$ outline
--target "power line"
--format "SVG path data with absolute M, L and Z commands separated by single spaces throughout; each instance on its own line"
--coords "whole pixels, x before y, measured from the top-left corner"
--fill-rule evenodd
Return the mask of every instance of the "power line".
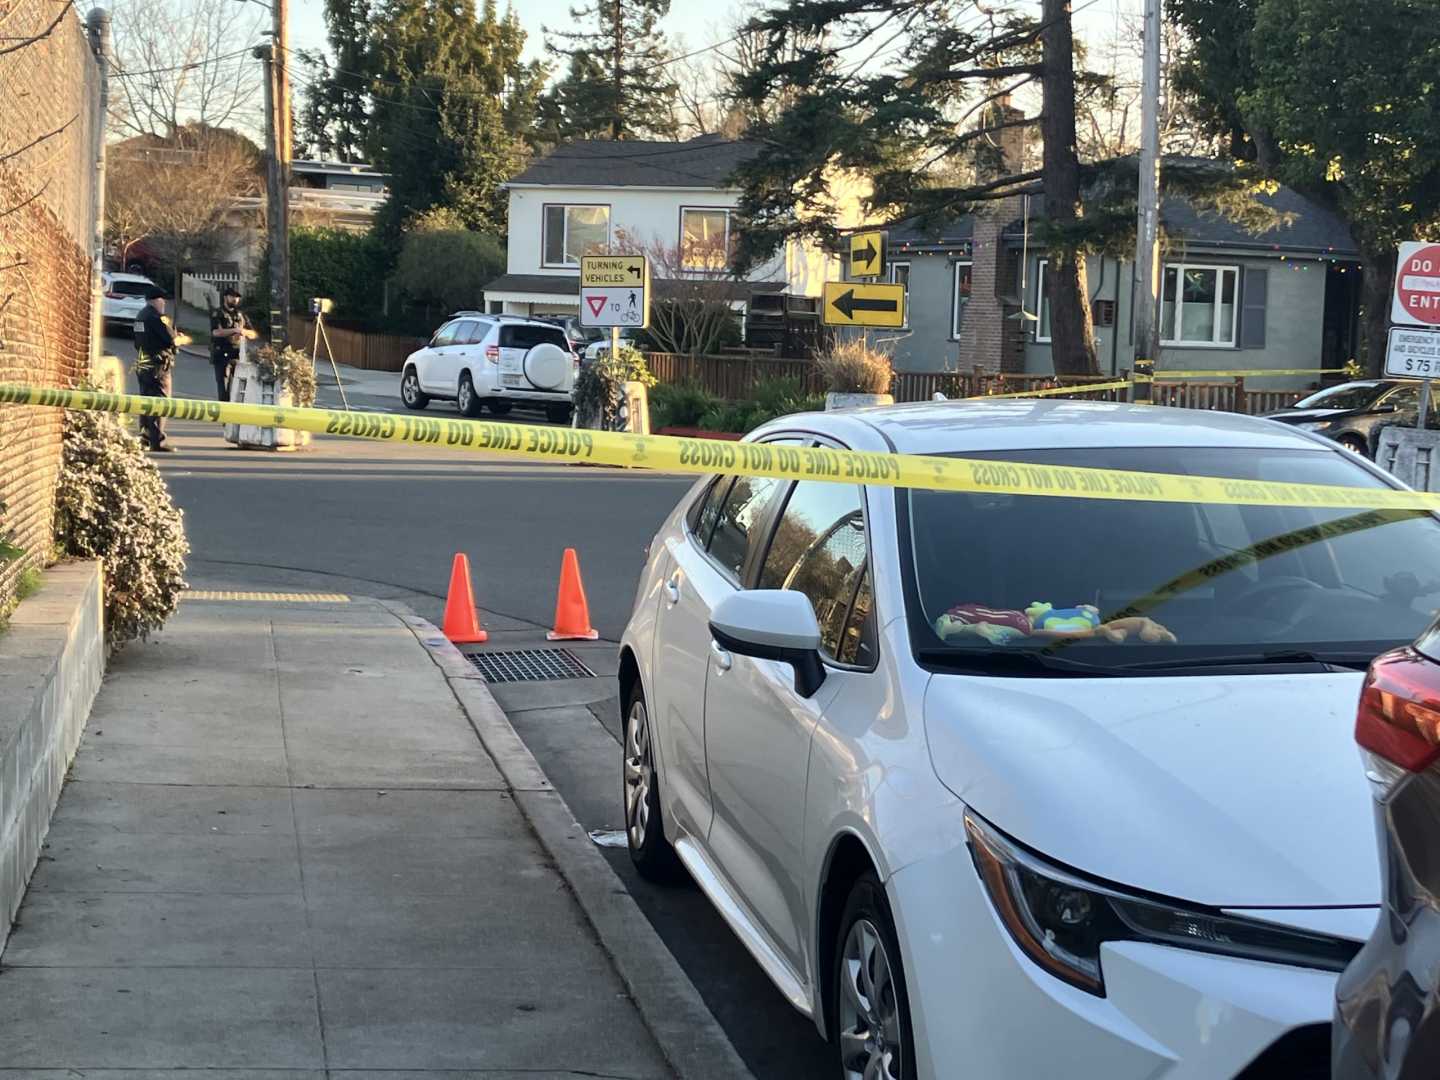
M 184 64 L 133 71 L 127 71 L 112 62 L 111 73 L 122 78 L 128 78 L 193 70 L 221 63 L 251 53 L 249 47 L 232 52 Z

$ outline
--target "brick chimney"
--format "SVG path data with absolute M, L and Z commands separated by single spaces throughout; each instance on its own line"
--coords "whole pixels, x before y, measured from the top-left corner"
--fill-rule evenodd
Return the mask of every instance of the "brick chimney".
M 959 370 L 968 371 L 978 367 L 991 372 L 1023 370 L 1027 325 L 1013 317 L 1019 309 L 1015 302 L 1019 275 L 1019 254 L 1005 251 L 1000 240 L 1005 227 L 1023 214 L 1023 196 L 1012 196 L 1005 199 L 977 204 L 974 214 L 972 246 L 971 291 L 958 344 Z M 975 152 L 976 179 L 982 182 L 1025 171 L 1026 143 L 1030 128 L 1017 125 L 981 138 Z M 979 126 L 992 127 L 1024 117 L 1005 95 L 985 109 Z

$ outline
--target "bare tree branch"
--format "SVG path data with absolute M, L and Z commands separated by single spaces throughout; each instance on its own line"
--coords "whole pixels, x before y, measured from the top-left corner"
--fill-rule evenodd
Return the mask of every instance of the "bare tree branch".
M 77 113 L 58 128 L 40 136 L 23 146 L 0 157 L 0 164 L 22 154 L 43 142 L 55 137 L 65 131 L 77 118 Z
M 50 36 L 69 12 L 70 6 L 67 0 L 61 0 L 60 10 L 55 19 L 41 33 L 22 39 L 16 44 L 0 48 L 0 56 L 28 47 Z

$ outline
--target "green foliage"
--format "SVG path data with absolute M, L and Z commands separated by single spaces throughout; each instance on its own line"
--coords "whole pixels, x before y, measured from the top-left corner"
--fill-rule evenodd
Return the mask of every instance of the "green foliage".
M 383 244 L 374 236 L 333 228 L 302 228 L 291 229 L 290 238 L 291 303 L 293 312 L 307 312 L 310 297 L 327 297 L 335 301 L 334 317 L 353 320 L 373 320 L 382 309 L 384 280 L 390 270 L 389 257 Z
M 760 379 L 750 401 L 716 405 L 701 416 L 699 426 L 710 431 L 737 433 L 746 433 L 774 419 L 796 413 L 824 410 L 824 396 L 806 394 L 801 380 L 790 378 Z
M 105 560 L 105 619 L 107 639 L 112 650 L 160 628 L 175 610 L 184 587 L 184 563 L 189 551 L 181 512 L 175 507 L 162 477 L 136 438 L 127 433 L 113 414 L 72 410 L 65 415 L 62 474 L 57 489 L 55 528 L 57 545 L 67 555 Z
M 395 284 L 408 298 L 426 305 L 437 304 L 447 312 L 465 308 L 476 308 L 480 304 L 484 286 L 504 270 L 505 258 L 501 243 L 494 236 L 453 228 L 428 228 L 423 226 L 405 234 L 394 278 Z M 434 223 L 448 223 L 448 219 L 442 217 L 429 219 Z
M 633 381 L 640 382 L 648 388 L 655 386 L 657 380 L 649 368 L 643 355 L 631 346 L 622 345 L 617 354 L 607 352 L 584 366 L 575 380 L 572 397 L 575 412 L 584 424 L 603 430 L 615 430 L 620 427 L 621 407 L 625 402 L 624 383 Z
M 437 205 L 454 208 L 466 228 L 503 232 L 508 199 L 499 186 L 523 165 L 546 72 L 542 63 L 522 61 L 526 35 L 513 11 L 500 15 L 493 0 L 486 0 L 478 12 L 473 0 L 438 5 L 417 0 L 326 0 L 326 17 L 335 66 L 314 58 L 318 79 L 302 111 L 302 127 L 310 144 L 348 154 L 364 154 L 391 177 L 391 195 L 376 218 L 376 232 L 394 247 L 411 218 Z
M 687 380 L 678 383 L 657 385 L 649 393 L 649 401 L 652 430 L 667 427 L 697 427 L 704 416 L 721 405 L 721 401 L 696 381 Z
M 664 66 L 670 55 L 657 24 L 669 12 L 670 0 L 595 0 L 590 6 L 570 10 L 574 26 L 591 25 L 592 29 L 556 30 L 547 27 L 547 50 L 568 60 L 567 74 L 543 99 L 541 109 L 543 135 L 551 141 L 580 138 L 633 138 L 639 136 L 674 138 L 678 130 L 673 110 L 678 88 Z
M 31 567 L 23 571 L 18 580 L 16 586 L 15 595 L 17 600 L 22 601 L 38 592 L 43 582 L 43 572 L 37 567 Z

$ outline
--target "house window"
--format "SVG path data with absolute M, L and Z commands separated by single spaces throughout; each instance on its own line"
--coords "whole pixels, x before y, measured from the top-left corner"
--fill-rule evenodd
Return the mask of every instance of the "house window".
M 722 208 L 681 208 L 681 248 L 683 269 L 721 271 L 727 267 L 731 254 L 730 211 Z
M 546 205 L 544 209 L 543 232 L 543 265 L 553 267 L 576 266 L 581 255 L 602 253 L 609 247 L 610 209 L 608 205 Z
M 955 262 L 953 268 L 952 338 L 956 340 L 960 338 L 964 322 L 966 310 L 971 297 L 973 264 L 969 262 Z
M 1169 264 L 1165 267 L 1162 309 L 1162 343 L 1175 346 L 1229 347 L 1234 345 L 1237 321 L 1238 268 L 1185 264 Z
M 1051 341 L 1051 313 L 1046 280 L 1049 260 L 1039 260 L 1036 278 L 1036 313 L 1039 317 L 1036 323 L 1035 339 L 1037 343 L 1047 343 Z
M 905 292 L 904 304 L 903 308 L 905 323 L 903 328 L 908 328 L 910 307 L 909 289 L 911 264 L 907 262 L 890 263 L 889 272 L 889 283 L 903 285 Z

